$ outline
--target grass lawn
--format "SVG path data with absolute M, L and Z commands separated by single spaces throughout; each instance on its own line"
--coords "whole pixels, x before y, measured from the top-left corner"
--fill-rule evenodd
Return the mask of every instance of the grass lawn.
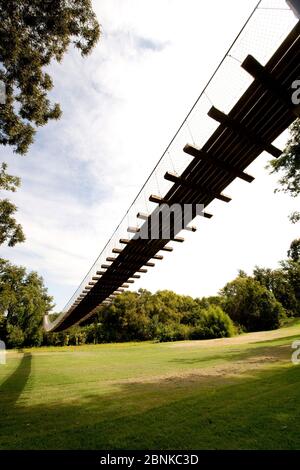
M 41 348 L 26 350 L 21 353 L 8 351 L 6 365 L 0 365 L 0 449 L 300 449 L 300 366 L 291 364 L 291 341 L 300 338 L 300 322 L 273 332 L 250 334 L 228 339 L 157 344 L 149 343 L 135 343 L 55 348 Z

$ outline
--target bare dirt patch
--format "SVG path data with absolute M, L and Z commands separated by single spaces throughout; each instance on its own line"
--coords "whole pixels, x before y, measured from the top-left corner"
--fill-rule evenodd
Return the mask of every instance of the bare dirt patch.
M 243 359 L 227 361 L 225 360 L 220 364 L 214 365 L 209 367 L 188 369 L 165 374 L 148 377 L 141 377 L 121 380 L 113 383 L 124 384 L 146 384 L 155 383 L 160 385 L 164 384 L 183 384 L 187 386 L 192 383 L 198 383 L 203 385 L 205 383 L 212 385 L 216 383 L 228 383 L 232 379 L 249 376 L 258 371 L 267 369 L 275 365 L 290 363 L 290 350 L 287 346 L 271 347 L 267 354 L 252 354 L 254 355 Z
M 237 345 L 248 344 L 273 340 L 296 335 L 295 334 L 295 328 L 286 328 L 272 331 L 268 331 L 249 333 L 237 336 L 230 338 L 223 338 L 207 340 L 198 340 L 178 342 L 170 344 L 170 347 L 177 348 L 201 347 L 216 346 Z M 299 336 L 300 334 L 300 327 L 299 329 Z

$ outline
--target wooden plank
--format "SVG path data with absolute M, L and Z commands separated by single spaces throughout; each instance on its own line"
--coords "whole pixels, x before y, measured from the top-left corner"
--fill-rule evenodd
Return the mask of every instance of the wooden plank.
M 134 227 L 130 226 L 127 228 L 127 232 L 132 233 L 134 233 L 135 234 L 140 232 L 140 228 L 138 227 Z
M 165 199 L 159 196 L 152 194 L 151 196 L 150 194 L 149 201 L 155 203 L 156 203 L 160 205 L 165 204 L 171 207 L 173 204 L 168 201 Z M 206 212 L 203 212 L 202 216 L 209 219 L 213 217 L 213 215 Z M 177 204 L 179 204 L 183 206 L 186 203 L 182 202 L 181 202 Z M 194 204 L 195 206 L 197 205 L 195 204 Z M 184 227 L 183 228 L 184 230 Z
M 140 212 L 137 213 L 137 218 L 144 220 L 147 220 L 149 218 L 149 214 L 144 213 Z
M 185 230 L 188 231 L 195 233 L 197 231 L 197 227 L 193 226 L 189 226 L 185 227 Z
M 165 246 L 163 247 L 159 250 L 167 252 L 171 252 L 173 251 L 173 247 L 167 246 Z
M 222 194 L 213 193 L 213 192 L 203 186 L 192 183 L 187 180 L 186 180 L 180 176 L 170 172 L 166 172 L 164 176 L 165 179 L 176 184 L 178 184 L 184 186 L 188 188 L 195 189 L 196 191 L 200 191 L 209 195 L 215 197 L 215 198 L 227 203 L 231 201 L 231 198 Z
M 112 252 L 116 254 L 118 254 L 122 253 L 123 250 L 122 249 L 114 248 L 113 248 Z
M 166 200 L 159 196 L 152 194 L 151 194 L 149 198 L 149 201 L 157 204 L 168 204 L 168 202 Z
M 200 160 L 207 161 L 212 165 L 214 165 L 231 174 L 234 176 L 239 178 L 249 183 L 254 182 L 254 177 L 238 169 L 227 163 L 215 158 L 199 149 L 194 146 L 188 144 L 183 148 L 184 152 Z
M 173 241 L 181 243 L 185 241 L 186 240 L 182 237 L 175 237 L 170 241 Z
M 225 126 L 228 127 L 240 135 L 251 141 L 252 143 L 262 147 L 266 151 L 271 154 L 274 158 L 278 158 L 282 155 L 282 151 L 277 148 L 273 145 L 264 141 L 260 136 L 255 134 L 251 129 L 249 129 L 239 122 L 231 118 L 227 115 L 215 107 L 213 106 L 208 112 L 208 116 Z
M 283 86 L 267 71 L 265 67 L 260 64 L 252 55 L 248 55 L 242 64 L 241 63 L 242 68 L 246 71 L 254 78 L 263 86 L 268 90 L 292 112 L 296 117 L 300 117 L 300 105 L 294 105 L 292 101 L 292 93 L 283 88 Z

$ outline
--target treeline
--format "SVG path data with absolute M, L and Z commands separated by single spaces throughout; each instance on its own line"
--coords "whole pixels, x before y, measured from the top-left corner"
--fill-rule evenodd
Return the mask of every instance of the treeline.
M 14 266 L 4 260 L 0 260 L 0 338 L 5 340 L 9 347 L 52 345 L 75 345 L 87 343 L 99 343 L 148 340 L 165 341 L 192 339 L 206 339 L 228 337 L 240 332 L 247 332 L 276 329 L 289 317 L 300 316 L 300 239 L 293 242 L 288 252 L 288 259 L 280 263 L 278 269 L 274 270 L 256 267 L 251 277 L 240 270 L 238 277 L 227 284 L 216 297 L 196 298 L 181 295 L 165 290 L 154 293 L 141 289 L 137 292 L 126 292 L 118 296 L 110 306 L 99 307 L 97 314 L 92 317 L 89 323 L 75 327 L 63 332 L 46 334 L 42 327 L 42 320 L 45 313 L 49 313 L 52 308 L 52 298 L 48 295 L 42 279 L 35 273 L 27 274 L 25 268 Z

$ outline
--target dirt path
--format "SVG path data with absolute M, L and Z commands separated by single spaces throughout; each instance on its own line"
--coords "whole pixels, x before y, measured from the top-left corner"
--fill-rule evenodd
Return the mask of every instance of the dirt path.
M 259 342 L 267 341 L 293 336 L 299 332 L 299 340 L 300 338 L 300 324 L 297 329 L 293 327 L 282 328 L 277 330 L 272 331 L 268 331 L 249 333 L 237 336 L 230 338 L 225 338 L 206 340 L 199 340 L 178 342 L 170 344 L 170 347 L 176 348 L 201 347 L 236 345 L 249 344 Z

